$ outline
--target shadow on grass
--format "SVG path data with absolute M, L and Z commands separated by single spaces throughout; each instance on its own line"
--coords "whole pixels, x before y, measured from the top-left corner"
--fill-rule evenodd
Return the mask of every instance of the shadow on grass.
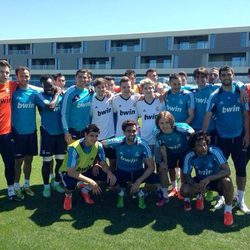
M 0 190 L 0 212 L 13 210 L 19 207 L 23 207 L 33 214 L 28 218 L 41 227 L 47 227 L 57 222 L 64 222 L 62 221 L 72 222 L 72 227 L 79 230 L 93 226 L 96 221 L 103 220 L 110 222 L 108 226 L 104 226 L 104 233 L 111 235 L 118 235 L 130 228 L 142 228 L 151 224 L 152 229 L 156 231 L 168 231 L 173 230 L 180 226 L 187 235 L 199 235 L 205 230 L 215 231 L 221 233 L 227 233 L 239 231 L 243 228 L 250 226 L 250 215 L 244 215 L 237 211 L 234 211 L 234 226 L 227 228 L 223 225 L 223 209 L 218 211 L 214 211 L 211 204 L 207 203 L 204 211 L 198 211 L 194 208 L 189 212 L 183 212 L 183 202 L 177 199 L 173 199 L 163 207 L 159 208 L 155 207 L 156 195 L 149 196 L 146 200 L 148 207 L 144 210 L 137 208 L 137 199 L 132 199 L 129 195 L 125 199 L 125 206 L 122 210 L 115 207 L 117 195 L 113 192 L 104 192 L 99 196 L 93 196 L 96 203 L 92 205 L 85 204 L 77 191 L 73 192 L 73 206 L 71 211 L 67 211 L 63 210 L 63 201 L 64 195 L 53 191 L 51 199 L 46 199 L 42 197 L 43 185 L 36 185 L 32 187 L 36 194 L 34 197 L 26 197 L 24 201 L 20 202 L 9 202 L 6 197 L 2 197 L 8 191 L 4 190 Z

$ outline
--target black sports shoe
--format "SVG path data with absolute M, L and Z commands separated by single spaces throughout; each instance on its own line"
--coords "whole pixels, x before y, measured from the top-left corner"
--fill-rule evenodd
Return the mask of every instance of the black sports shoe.
M 21 199 L 15 195 L 8 195 L 8 199 L 11 201 L 18 201 L 19 202 L 23 200 Z

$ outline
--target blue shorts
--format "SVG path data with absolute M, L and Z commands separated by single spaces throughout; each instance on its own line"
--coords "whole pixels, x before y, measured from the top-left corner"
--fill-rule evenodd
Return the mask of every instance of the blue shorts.
M 15 157 L 16 159 L 21 158 L 27 156 L 34 156 L 38 154 L 38 148 L 37 135 L 36 130 L 34 133 L 30 134 L 24 134 L 26 135 L 19 134 L 15 132 L 13 133 L 14 139 L 14 147 Z
M 72 191 L 76 189 L 77 183 L 80 181 L 72 177 L 70 177 L 65 171 L 61 173 L 62 183 L 63 183 L 65 188 Z M 105 181 L 107 180 L 107 176 L 105 172 L 104 173 L 100 167 L 99 171 L 99 175 L 95 176 L 92 173 L 92 168 L 90 168 L 90 169 L 83 173 L 81 174 L 96 181 L 97 180 L 101 181 Z
M 67 145 L 64 139 L 64 134 L 56 135 L 51 135 L 42 127 L 40 127 L 41 135 L 41 143 L 40 156 L 46 157 L 49 156 L 58 155 L 62 155 L 66 154 L 67 149 Z
M 76 131 L 75 129 L 71 128 L 69 128 L 69 132 L 71 135 L 73 140 L 77 140 L 83 138 L 84 138 L 84 130 L 80 131 Z
M 117 183 L 115 184 L 119 184 L 121 188 L 122 187 L 127 187 L 127 183 L 130 182 L 134 183 L 138 178 L 142 176 L 145 170 L 146 169 L 142 169 L 144 168 L 137 170 L 133 172 L 127 172 L 123 170 L 117 169 L 114 173 L 117 179 Z M 145 180 L 144 181 L 145 183 L 156 184 L 160 183 L 160 180 L 157 174 L 153 173 Z
M 234 163 L 234 165 L 236 172 L 236 176 L 241 177 L 246 177 L 246 150 L 243 146 L 243 135 L 233 138 L 221 138 L 218 134 L 217 139 L 217 146 L 221 149 L 223 153 L 227 160 L 229 158 L 230 154 Z

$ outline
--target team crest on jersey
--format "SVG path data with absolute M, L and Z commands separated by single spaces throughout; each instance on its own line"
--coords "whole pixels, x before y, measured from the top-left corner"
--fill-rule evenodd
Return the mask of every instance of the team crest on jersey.
M 144 112 L 146 112 L 145 108 L 143 111 Z
M 5 92 L 8 93 L 10 92 L 9 88 L 6 88 Z
M 159 111 L 160 110 L 158 106 L 156 107 L 156 111 Z
M 181 100 L 179 100 L 179 104 L 181 104 L 182 106 L 183 102 L 182 100 Z
M 123 105 L 119 105 L 119 108 L 123 107 L 121 106 Z
M 73 103 L 80 99 L 80 96 L 79 95 L 75 95 L 72 99 L 72 103 Z
M 136 152 L 135 155 L 135 157 L 139 157 L 140 156 L 140 152 Z

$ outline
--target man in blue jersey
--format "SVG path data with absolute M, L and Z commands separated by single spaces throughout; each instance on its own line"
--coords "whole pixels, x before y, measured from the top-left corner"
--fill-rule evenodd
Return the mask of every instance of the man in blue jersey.
M 125 137 L 124 136 L 102 141 L 103 145 L 106 147 L 110 147 L 116 149 L 117 165 L 117 169 L 114 174 L 117 178 L 117 182 L 120 186 L 121 189 L 118 195 L 117 208 L 124 208 L 124 200 L 125 190 L 127 186 L 127 182 L 132 182 L 132 187 L 131 185 L 130 191 L 132 194 L 137 193 L 138 195 L 138 204 L 139 208 L 143 209 L 147 208 L 144 199 L 144 192 L 140 187 L 142 183 L 146 182 L 151 183 L 159 183 L 158 177 L 154 173 L 154 164 L 150 148 L 147 142 L 137 136 L 137 123 L 132 120 L 127 120 L 122 123 L 122 129 L 124 133 Z M 147 169 L 143 168 L 143 159 L 147 167 Z
M 240 96 L 240 92 L 233 83 L 234 72 L 232 68 L 228 66 L 225 66 L 219 69 L 219 75 L 222 85 L 219 89 L 212 93 L 208 101 L 207 112 L 204 118 L 203 131 L 207 131 L 209 123 L 213 114 L 215 115 L 216 119 L 217 143 L 218 147 L 222 150 L 227 160 L 231 154 L 236 171 L 236 178 L 237 192 L 238 206 L 241 211 L 250 215 L 250 211 L 246 205 L 244 199 L 244 194 L 246 183 L 246 149 L 249 144 L 249 139 L 248 106 L 248 102 L 242 102 Z
M 41 125 L 40 129 L 41 139 L 41 145 L 40 154 L 43 158 L 42 174 L 44 185 L 43 196 L 47 198 L 51 197 L 51 187 L 49 183 L 50 172 L 50 168 L 52 164 L 53 160 L 53 155 L 55 155 L 56 164 L 55 169 L 55 180 L 53 184 L 53 188 L 60 193 L 64 192 L 63 188 L 60 185 L 60 180 L 59 169 L 63 161 L 66 150 L 66 144 L 61 123 L 61 115 L 60 111 L 62 96 L 59 91 L 55 88 L 53 76 L 49 75 L 44 75 L 39 78 L 45 92 L 36 95 L 36 101 L 41 117 Z
M 204 209 L 204 201 L 203 196 L 207 190 L 213 190 L 219 192 L 220 195 L 224 195 L 225 199 L 224 224 L 226 226 L 231 226 L 233 223 L 232 209 L 233 191 L 233 186 L 232 181 L 229 176 L 230 176 L 230 169 L 226 159 L 223 154 L 219 148 L 213 146 L 209 147 L 209 140 L 204 132 L 196 132 L 195 134 L 191 135 L 189 143 L 192 151 L 188 153 L 185 157 L 183 172 L 184 173 L 185 181 L 181 188 L 181 193 L 186 197 L 192 197 L 197 195 L 196 203 L 196 207 L 199 211 Z M 196 174 L 195 178 L 192 178 L 191 175 L 193 168 Z
M 37 143 L 36 122 L 36 113 L 35 96 L 37 93 L 37 91 L 29 87 L 30 73 L 29 69 L 26 67 L 20 67 L 16 69 L 16 76 L 19 83 L 18 87 L 12 97 L 12 123 L 15 145 L 14 143 L 15 157 L 15 181 L 14 185 L 17 197 L 23 200 L 24 196 L 23 193 L 24 193 L 30 196 L 34 196 L 34 192 L 30 189 L 30 178 L 33 156 L 37 155 L 38 147 Z M 24 162 L 24 183 L 22 190 L 19 183 L 21 174 L 21 167 Z
M 87 204 L 94 204 L 94 202 L 91 198 L 89 192 L 91 191 L 95 194 L 101 194 L 101 187 L 97 184 L 96 180 L 106 180 L 109 185 L 114 185 L 116 181 L 116 177 L 112 173 L 107 164 L 105 160 L 105 155 L 102 144 L 97 141 L 100 131 L 98 127 L 94 124 L 88 124 L 85 129 L 84 138 L 80 139 L 69 145 L 67 154 L 60 169 L 60 171 L 65 188 L 64 209 L 67 210 L 71 210 L 72 206 L 72 192 L 76 187 L 82 190 L 79 192 Z
M 75 140 L 79 139 L 84 136 L 84 129 L 90 122 L 90 110 L 92 95 L 86 87 L 89 80 L 89 70 L 81 69 L 77 71 L 75 76 L 76 80 L 76 85 L 69 88 L 66 92 L 63 98 L 62 105 L 61 116 L 62 114 L 62 123 L 65 137 L 65 141 L 66 141 L 68 145 L 72 143 Z

